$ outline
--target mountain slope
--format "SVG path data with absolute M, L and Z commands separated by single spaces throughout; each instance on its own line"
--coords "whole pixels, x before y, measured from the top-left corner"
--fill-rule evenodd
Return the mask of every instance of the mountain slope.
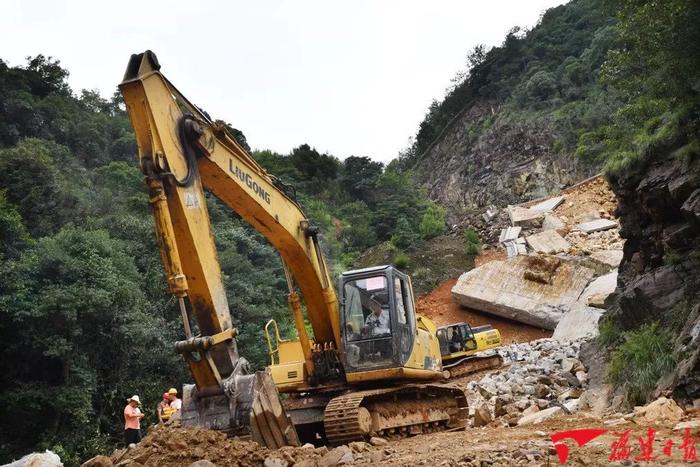
M 500 46 L 487 51 L 478 46 L 469 56 L 469 68 L 441 103 L 433 103 L 420 127 L 414 145 L 400 160 L 401 166 L 414 171 L 418 179 L 426 185 L 431 198 L 446 205 L 451 223 L 462 223 L 466 215 L 471 223 L 479 221 L 473 214 L 482 212 L 491 204 L 501 206 L 542 196 L 562 188 L 599 170 L 601 162 L 575 157 L 577 140 L 586 129 L 603 121 L 614 96 L 602 92 L 598 79 L 599 69 L 614 38 L 612 31 L 613 19 L 603 13 L 599 2 L 594 0 L 578 0 L 547 11 L 537 26 L 526 33 L 514 29 Z

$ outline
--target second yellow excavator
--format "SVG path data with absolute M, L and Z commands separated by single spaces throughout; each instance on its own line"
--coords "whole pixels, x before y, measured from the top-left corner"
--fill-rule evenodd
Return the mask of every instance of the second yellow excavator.
M 188 364 L 195 382 L 184 391 L 183 423 L 243 433 L 247 431 L 261 443 L 273 448 L 302 441 L 344 443 L 377 434 L 411 434 L 465 426 L 469 409 L 462 389 L 445 383 L 439 331 L 431 320 L 416 314 L 410 278 L 390 265 L 346 272 L 339 277 L 336 292 L 320 248 L 317 229 L 310 222 L 286 185 L 261 167 L 224 128 L 190 102 L 162 75 L 156 55 L 148 51 L 131 57 L 120 88 L 135 132 L 141 169 L 145 175 L 155 219 L 156 232 L 170 292 L 178 298 L 186 338 L 174 345 Z M 284 340 L 273 320 L 265 326 L 271 361 L 267 371 L 250 374 L 247 361 L 239 355 L 227 301 L 205 201 L 204 188 L 211 192 L 263 235 L 280 254 L 289 292 L 288 299 L 298 338 Z M 497 330 L 485 330 L 488 336 L 471 335 L 469 340 L 459 332 L 465 346 L 445 347 L 451 356 L 470 358 L 475 352 L 501 345 Z M 306 334 L 305 317 L 311 325 L 313 336 Z M 450 335 L 462 329 L 455 325 Z

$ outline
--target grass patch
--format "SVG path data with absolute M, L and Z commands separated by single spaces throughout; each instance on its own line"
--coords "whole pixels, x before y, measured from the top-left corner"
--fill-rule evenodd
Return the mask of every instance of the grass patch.
M 683 300 L 674 305 L 668 313 L 669 318 L 668 325 L 669 329 L 676 333 L 680 333 L 684 327 L 690 315 L 691 311 L 691 305 L 687 300 Z
M 608 368 L 607 377 L 610 383 L 625 390 L 628 402 L 633 405 L 643 404 L 654 389 L 659 379 L 674 369 L 676 363 L 673 353 L 671 334 L 660 327 L 658 323 L 644 325 L 637 329 L 625 334 L 625 341 L 613 351 Z
M 599 334 L 597 338 L 597 343 L 600 348 L 611 348 L 620 342 L 623 332 L 613 315 L 608 314 L 603 316 L 599 322 L 598 326 L 599 330 Z

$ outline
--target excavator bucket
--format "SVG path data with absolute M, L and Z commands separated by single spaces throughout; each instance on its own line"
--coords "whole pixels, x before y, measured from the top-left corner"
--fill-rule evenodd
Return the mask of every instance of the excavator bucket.
M 253 402 L 250 417 L 251 432 L 253 440 L 264 446 L 273 449 L 288 445 L 295 446 L 301 446 L 296 430 L 284 409 L 278 392 L 269 372 L 256 372 L 255 379 L 256 394 Z
M 199 394 L 195 385 L 185 385 L 183 393 L 183 401 L 182 424 L 188 426 L 195 426 L 224 431 L 232 435 L 243 435 L 250 434 L 255 441 L 264 446 L 273 449 L 289 445 L 299 447 L 300 443 L 296 431 L 282 405 L 278 391 L 268 371 L 260 371 L 250 375 L 234 375 L 226 381 L 224 393 L 209 395 Z

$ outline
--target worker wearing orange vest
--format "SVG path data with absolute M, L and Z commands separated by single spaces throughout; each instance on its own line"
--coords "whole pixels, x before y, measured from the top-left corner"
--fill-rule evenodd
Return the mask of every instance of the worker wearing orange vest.
M 157 407 L 157 411 L 160 423 L 164 423 L 168 421 L 176 410 L 174 407 L 171 407 L 169 393 L 164 392 L 162 398 Z

